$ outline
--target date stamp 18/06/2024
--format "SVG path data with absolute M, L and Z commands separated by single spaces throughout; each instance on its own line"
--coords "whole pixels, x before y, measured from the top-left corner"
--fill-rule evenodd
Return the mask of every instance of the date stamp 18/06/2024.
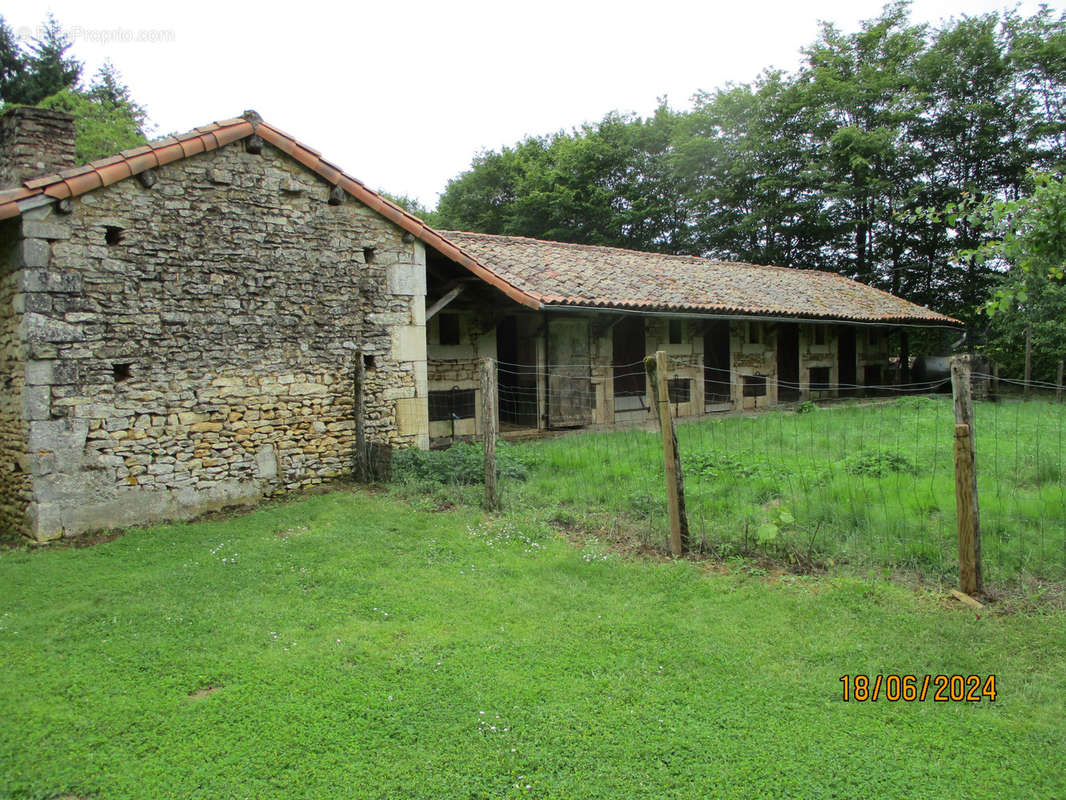
M 882 699 L 891 702 L 923 702 L 929 700 L 936 702 L 979 702 L 983 700 L 994 702 L 997 694 L 995 673 L 986 676 L 954 674 L 950 675 L 943 674 L 935 675 L 887 674 L 869 675 L 858 674 L 854 675 L 842 675 L 839 679 L 843 687 L 843 702 L 874 702 Z

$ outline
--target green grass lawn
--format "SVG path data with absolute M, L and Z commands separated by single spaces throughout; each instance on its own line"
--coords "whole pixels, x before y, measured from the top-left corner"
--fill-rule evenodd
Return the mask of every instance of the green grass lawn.
M 853 577 L 762 577 L 753 569 L 722 575 L 688 562 L 626 561 L 594 542 L 576 548 L 534 514 L 487 517 L 468 507 L 434 514 L 379 494 L 337 492 L 232 518 L 139 530 L 87 549 L 0 552 L 0 710 L 0 796 L 22 798 L 560 798 L 769 797 L 1018 798 L 1066 796 L 1066 614 L 1052 610 L 1031 614 L 974 614 L 920 588 Z M 996 673 L 998 694 L 992 703 L 844 703 L 839 677 L 856 673 Z
M 953 415 L 950 397 L 906 397 L 894 402 L 809 409 L 809 413 L 773 411 L 756 415 L 714 417 L 678 425 L 690 527 L 696 544 L 717 557 L 763 553 L 779 559 L 897 567 L 937 579 L 958 573 L 953 458 Z M 976 410 L 977 463 L 985 575 L 992 584 L 1012 582 L 1027 576 L 1066 580 L 1066 406 L 1043 400 L 978 404 Z M 578 433 L 506 448 L 529 466 L 526 481 L 503 477 L 501 483 L 508 508 L 536 508 L 571 517 L 582 527 L 615 526 L 643 538 L 645 544 L 666 547 L 668 522 L 663 484 L 662 446 L 658 431 L 626 430 L 602 433 Z

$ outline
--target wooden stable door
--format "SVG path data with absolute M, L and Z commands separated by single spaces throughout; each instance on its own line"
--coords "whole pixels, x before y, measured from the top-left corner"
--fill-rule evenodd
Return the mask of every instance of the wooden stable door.
M 547 322 L 548 428 L 563 428 L 584 426 L 593 423 L 594 399 L 591 377 L 590 333 L 588 320 L 549 318 Z

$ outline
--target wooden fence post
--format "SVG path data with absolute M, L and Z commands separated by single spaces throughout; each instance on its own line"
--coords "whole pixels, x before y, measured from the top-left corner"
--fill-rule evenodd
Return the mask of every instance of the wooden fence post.
M 992 377 L 992 392 L 994 399 L 998 400 L 1000 388 L 999 383 L 999 366 L 998 362 L 993 362 Z
M 485 498 L 485 505 L 488 510 L 497 510 L 499 506 L 499 498 L 497 482 L 497 465 L 495 451 L 498 424 L 497 411 L 498 400 L 497 387 L 497 369 L 495 361 L 491 358 L 483 358 L 480 377 L 481 399 L 481 427 L 483 446 Z
M 983 589 L 983 583 L 976 468 L 974 445 L 973 410 L 970 381 L 971 369 L 969 357 L 954 357 L 951 364 L 955 422 L 954 435 L 954 456 L 956 487 L 957 528 L 960 572 L 960 590 L 967 595 L 979 594 Z
M 1058 363 L 1057 380 L 1056 401 L 1061 403 L 1063 399 L 1064 366 L 1064 361 L 1060 360 Z
M 682 468 L 676 435 L 671 414 L 667 378 L 667 355 L 661 350 L 645 358 L 645 366 L 652 392 L 653 407 L 657 410 L 663 442 L 667 497 L 670 522 L 670 547 L 673 555 L 679 556 L 687 552 L 689 535 L 684 495 Z
M 364 356 L 361 350 L 355 353 L 354 378 L 354 399 L 355 445 L 355 476 L 357 481 L 361 483 L 368 483 L 370 479 L 370 474 L 365 425 L 365 379 Z

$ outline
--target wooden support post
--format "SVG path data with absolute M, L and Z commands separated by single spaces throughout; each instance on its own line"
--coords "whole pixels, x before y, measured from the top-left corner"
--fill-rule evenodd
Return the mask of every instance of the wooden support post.
M 971 368 L 969 357 L 955 357 L 952 361 L 951 370 L 955 416 L 954 441 L 954 455 L 956 487 L 957 528 L 960 570 L 960 590 L 968 595 L 980 594 L 983 588 L 978 496 L 974 443 L 973 410 L 970 381 Z
M 1031 326 L 1026 327 L 1025 351 L 1024 384 L 1024 396 L 1026 400 L 1030 399 L 1031 391 L 1031 353 L 1032 349 L 1031 332 Z
M 911 381 L 910 353 L 909 332 L 905 329 L 900 330 L 900 383 L 907 386 Z
M 1058 361 L 1057 380 L 1056 401 L 1061 403 L 1063 399 L 1064 367 L 1064 360 Z
M 687 552 L 689 535 L 685 505 L 682 469 L 677 440 L 670 407 L 667 378 L 667 357 L 665 352 L 660 350 L 645 359 L 645 366 L 652 392 L 653 407 L 658 415 L 663 442 L 667 497 L 670 522 L 670 544 L 672 555 L 679 556 Z
M 993 362 L 992 369 L 992 389 L 993 399 L 999 400 L 999 366 L 998 362 Z
M 480 379 L 481 395 L 481 429 L 483 445 L 485 495 L 485 505 L 488 510 L 497 510 L 499 506 L 499 498 L 497 482 L 497 467 L 495 451 L 498 423 L 497 410 L 497 363 L 491 358 L 485 358 L 482 362 Z
M 365 405 L 365 379 L 364 356 L 360 350 L 355 353 L 354 376 L 354 408 L 355 438 L 355 479 L 362 484 L 370 482 L 369 456 L 368 445 L 366 440 L 365 423 L 366 416 Z

